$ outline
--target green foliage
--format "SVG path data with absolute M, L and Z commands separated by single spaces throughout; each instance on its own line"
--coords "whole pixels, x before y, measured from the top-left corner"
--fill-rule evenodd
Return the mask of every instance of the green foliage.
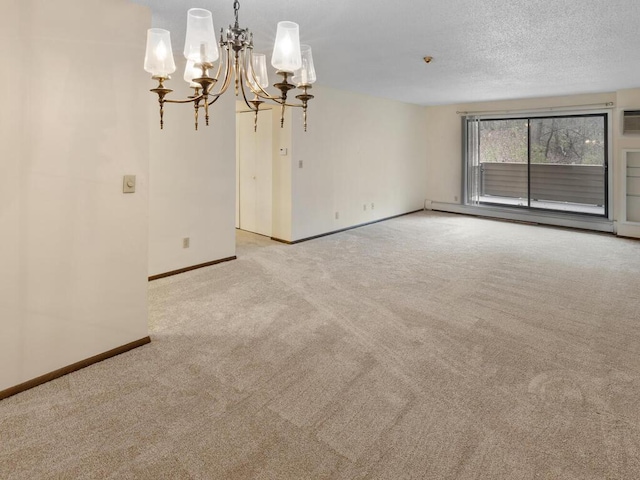
M 480 162 L 502 163 L 506 162 L 513 163 L 527 163 L 527 120 L 487 120 L 480 123 Z
M 605 156 L 604 116 L 584 116 L 582 117 L 563 117 L 497 120 L 483 120 L 480 124 L 480 162 L 492 162 L 527 163 L 529 134 L 531 145 L 531 163 L 603 165 Z

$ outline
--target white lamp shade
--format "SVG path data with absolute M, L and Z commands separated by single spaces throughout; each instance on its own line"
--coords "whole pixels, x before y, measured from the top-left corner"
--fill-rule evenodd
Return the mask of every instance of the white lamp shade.
M 283 71 L 293 73 L 301 67 L 302 60 L 301 59 L 299 35 L 299 27 L 297 23 L 286 21 L 280 21 L 277 26 L 276 38 L 273 51 L 271 65 L 279 71 Z
M 187 31 L 185 41 L 184 55 L 187 60 L 192 60 L 195 64 L 210 63 L 215 62 L 219 57 L 218 45 L 216 41 L 215 32 L 211 12 L 207 10 L 198 8 L 193 8 L 188 11 L 187 26 Z
M 257 91 L 261 86 L 263 89 L 269 87 L 266 61 L 266 55 L 262 54 L 254 54 L 248 58 L 252 58 L 252 65 L 247 73 L 248 80 L 253 88 Z
M 201 68 L 195 66 L 195 62 L 191 60 L 187 60 L 183 78 L 188 84 L 189 82 L 190 87 L 194 87 L 198 88 L 202 86 L 201 85 L 192 81 L 195 78 L 199 78 L 202 76 L 202 72 Z
M 167 77 L 176 70 L 171 44 L 170 32 L 163 29 L 152 28 L 147 31 L 147 41 L 144 65 L 144 69 L 154 76 L 163 77 Z
M 294 73 L 292 80 L 297 86 L 308 85 L 312 85 L 316 80 L 316 75 L 312 55 L 312 48 L 308 45 L 301 45 L 301 55 L 302 63 L 301 68 Z

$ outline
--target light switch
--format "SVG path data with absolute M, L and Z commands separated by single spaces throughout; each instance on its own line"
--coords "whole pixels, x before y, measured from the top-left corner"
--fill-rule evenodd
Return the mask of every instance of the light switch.
M 286 156 L 288 152 L 287 148 L 280 148 L 279 153 L 280 151 L 280 156 Z
M 123 193 L 135 193 L 136 180 L 136 176 L 134 175 L 125 175 L 123 178 Z

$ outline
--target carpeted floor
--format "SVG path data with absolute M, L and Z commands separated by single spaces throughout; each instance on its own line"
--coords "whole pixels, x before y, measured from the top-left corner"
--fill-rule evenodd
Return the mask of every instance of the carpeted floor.
M 640 479 L 640 242 L 603 235 L 434 213 L 419 213 L 289 247 L 239 231 L 238 260 L 150 283 L 150 316 L 151 344 L 0 402 L 0 478 L 5 479 L 478 479 Z

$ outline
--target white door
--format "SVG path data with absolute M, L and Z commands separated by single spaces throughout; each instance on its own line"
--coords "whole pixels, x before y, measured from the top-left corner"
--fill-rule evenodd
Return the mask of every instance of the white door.
M 266 110 L 258 115 L 258 130 L 254 133 L 254 114 L 250 112 L 237 113 L 237 166 L 238 186 L 237 225 L 240 229 L 271 237 L 272 229 L 272 165 L 273 157 L 272 130 L 272 114 L 270 110 Z

